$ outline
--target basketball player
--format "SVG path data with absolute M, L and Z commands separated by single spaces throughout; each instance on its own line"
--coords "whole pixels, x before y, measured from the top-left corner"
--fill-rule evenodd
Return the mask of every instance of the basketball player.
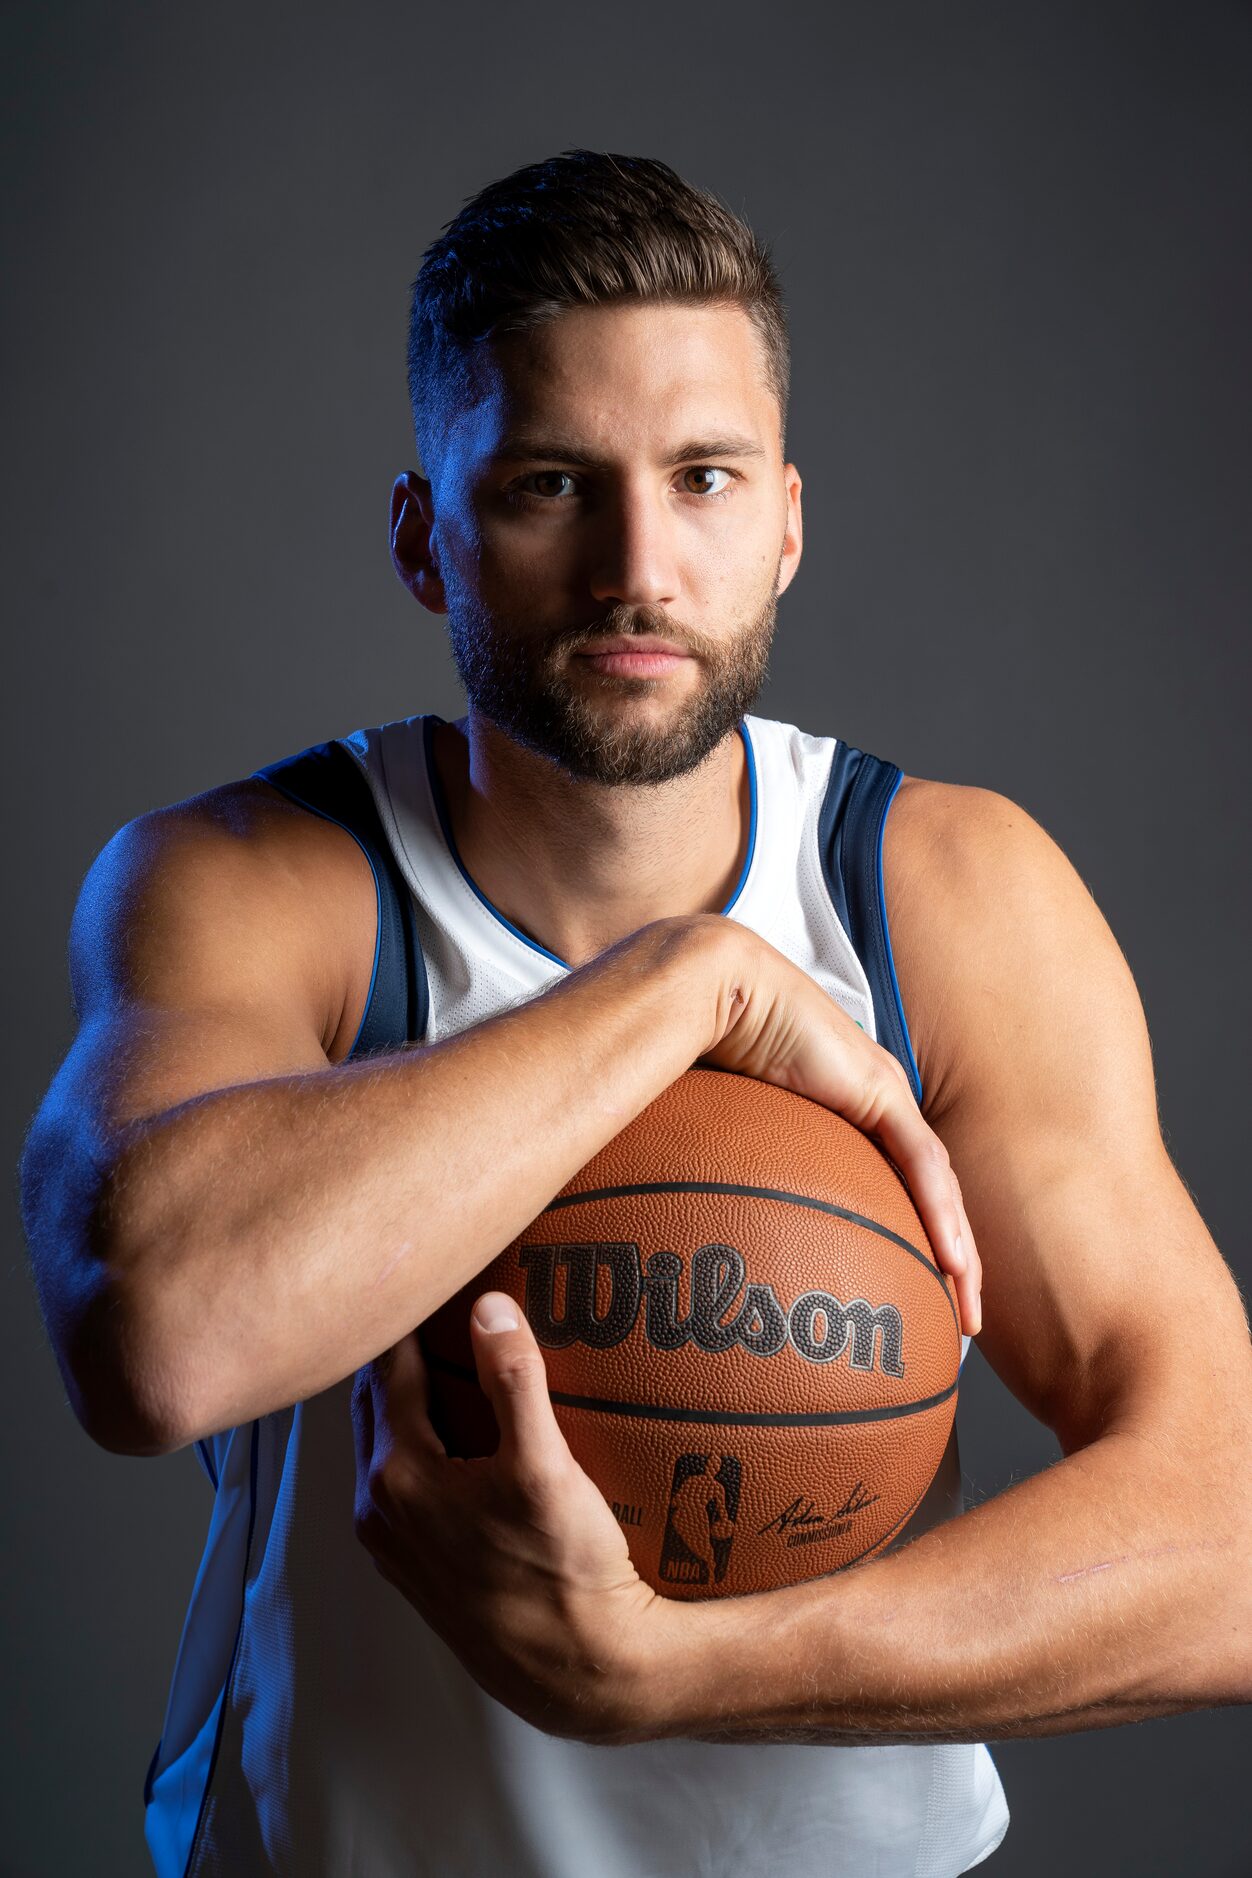
M 801 559 L 800 478 L 784 452 L 788 348 L 775 275 L 751 231 L 660 163 L 571 151 L 484 189 L 430 248 L 414 289 L 409 372 L 422 469 L 395 484 L 390 549 L 405 585 L 447 625 L 469 708 L 455 723 L 422 713 L 340 736 L 122 828 L 89 870 L 70 936 L 80 1033 L 37 1116 L 23 1161 L 25 1212 L 45 1317 L 76 1413 L 106 1450 L 145 1455 L 194 1444 L 216 1497 L 146 1791 L 146 1837 L 159 1878 L 521 1873 L 539 1878 L 874 1874 L 950 1878 L 999 1845 L 1009 1814 L 986 1740 L 1116 1724 L 1252 1695 L 1246 1560 L 1252 1533 L 1252 1366 L 1239 1293 L 1161 1145 L 1144 1017 L 1121 952 L 1071 866 L 1031 818 L 998 794 L 918 779 L 838 739 L 827 699 L 805 729 L 754 715 L 780 598 Z M 685 1605 L 652 1595 L 631 1572 L 624 1536 L 555 1424 L 534 1333 L 491 1292 L 472 1336 L 503 1439 L 490 1462 L 449 1461 L 429 1427 L 415 1327 L 483 1269 L 602 1145 L 696 1060 L 750 1073 L 824 1102 L 883 1143 L 908 1178 L 962 1312 L 1002 1379 L 1057 1434 L 1065 1459 L 963 1517 L 955 1441 L 903 1544 L 866 1566 L 775 1593 Z

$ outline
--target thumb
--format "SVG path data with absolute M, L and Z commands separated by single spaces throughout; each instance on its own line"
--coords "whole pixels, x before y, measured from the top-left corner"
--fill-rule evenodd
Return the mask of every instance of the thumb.
M 471 1315 L 472 1340 L 479 1382 L 491 1403 L 501 1435 L 496 1458 L 507 1471 L 531 1474 L 554 1462 L 568 1459 L 568 1449 L 553 1411 L 542 1353 L 526 1316 L 508 1294 L 489 1290 L 475 1302 Z

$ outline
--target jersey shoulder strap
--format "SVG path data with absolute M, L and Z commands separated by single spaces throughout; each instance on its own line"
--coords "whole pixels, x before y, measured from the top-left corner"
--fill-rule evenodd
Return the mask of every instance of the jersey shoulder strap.
M 429 989 L 424 959 L 414 919 L 412 897 L 391 853 L 367 779 L 353 757 L 339 740 L 329 740 L 252 772 L 252 776 L 270 783 L 297 804 L 345 829 L 358 843 L 370 864 L 376 886 L 377 926 L 373 970 L 364 1015 L 349 1055 L 350 1059 L 395 1049 L 425 1036 L 429 1012 Z
M 906 1022 L 889 937 L 882 873 L 882 845 L 887 812 L 904 774 L 898 766 L 840 741 L 836 745 L 818 821 L 819 856 L 826 885 L 840 921 L 866 973 L 870 987 L 879 1042 L 894 1055 L 907 1072 L 919 1107 L 924 1093 Z

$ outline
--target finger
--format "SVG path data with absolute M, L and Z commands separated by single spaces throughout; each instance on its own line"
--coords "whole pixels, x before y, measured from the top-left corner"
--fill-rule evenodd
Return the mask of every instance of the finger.
M 446 1450 L 430 1419 L 428 1374 L 420 1346 L 418 1329 L 414 1328 L 368 1366 L 375 1431 L 385 1427 L 390 1442 L 410 1454 L 425 1457 L 446 1458 Z
M 971 1337 L 981 1332 L 981 1297 L 982 1267 L 956 1174 L 952 1172 L 952 1181 L 955 1201 L 961 1224 L 960 1241 L 965 1263 L 963 1271 L 955 1275 L 962 1328 Z
M 923 1118 L 907 1082 L 894 1076 L 884 1076 L 872 1131 L 894 1161 L 904 1177 L 937 1258 L 953 1275 L 967 1270 L 965 1232 L 969 1231 L 953 1188 L 950 1160 L 945 1146 Z
M 471 1313 L 471 1332 L 479 1382 L 491 1403 L 501 1435 L 495 1461 L 527 1491 L 539 1486 L 546 1475 L 569 1460 L 569 1450 L 552 1409 L 543 1357 L 531 1327 L 513 1299 L 500 1292 L 488 1291 L 477 1300 Z
M 936 1254 L 939 1267 L 951 1275 L 955 1289 L 961 1332 L 971 1336 L 979 1335 L 981 1328 L 980 1269 L 976 1256 L 968 1258 L 959 1270 L 953 1270 L 948 1261 L 948 1255 L 941 1252 Z
M 950 1183 L 957 1216 L 959 1237 L 951 1249 L 941 1244 L 934 1248 L 938 1267 L 952 1278 L 956 1295 L 961 1332 L 977 1335 L 981 1328 L 980 1294 L 981 1284 L 981 1266 L 955 1170 L 950 1170 Z

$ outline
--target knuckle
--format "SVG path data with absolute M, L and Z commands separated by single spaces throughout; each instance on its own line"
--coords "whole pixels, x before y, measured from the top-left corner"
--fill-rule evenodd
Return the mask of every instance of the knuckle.
M 509 1393 L 523 1395 L 540 1388 L 546 1389 L 546 1370 L 539 1352 L 533 1349 L 522 1349 L 509 1354 L 500 1361 L 497 1371 L 498 1380 Z
M 378 1510 L 366 1496 L 358 1495 L 354 1507 L 353 1527 L 356 1538 L 368 1551 L 373 1552 L 379 1546 L 385 1527 Z
M 907 1073 L 897 1058 L 888 1051 L 887 1060 L 892 1078 L 901 1088 L 907 1090 L 911 1093 L 911 1084 Z
M 897 1110 L 902 1099 L 906 1099 L 908 1105 L 912 1105 L 912 1091 L 907 1074 L 897 1059 L 881 1046 L 871 1042 L 865 1058 L 862 1087 L 864 1100 L 867 1110 L 879 1118 Z
M 412 1470 L 392 1453 L 371 1464 L 368 1476 L 368 1490 L 371 1506 L 384 1517 L 411 1508 L 415 1497 Z

